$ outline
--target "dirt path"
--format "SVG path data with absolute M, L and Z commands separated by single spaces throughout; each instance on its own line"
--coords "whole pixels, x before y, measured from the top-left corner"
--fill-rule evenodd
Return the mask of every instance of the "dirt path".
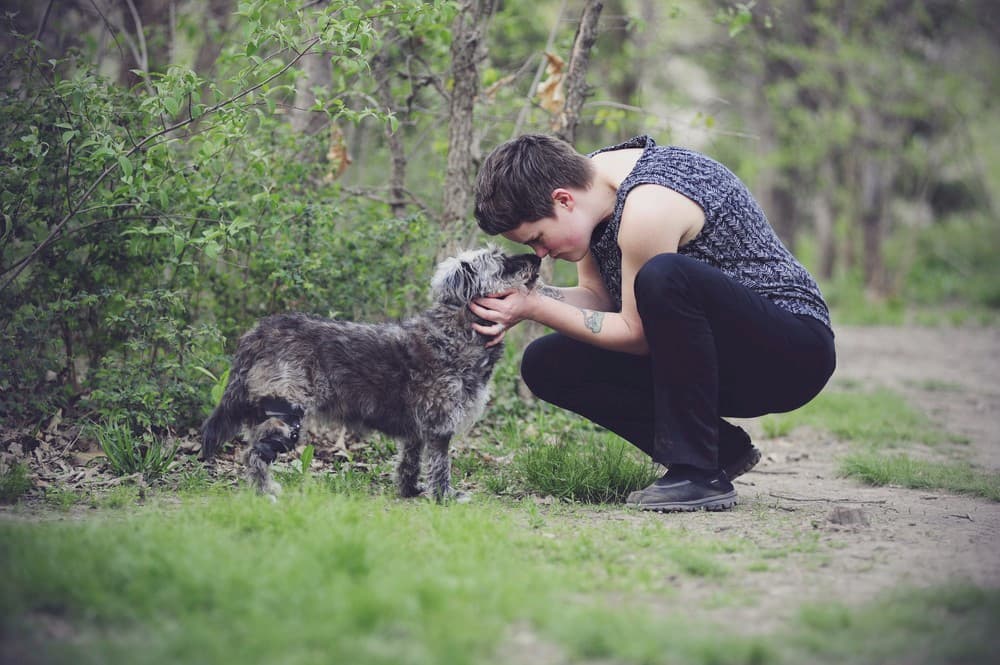
M 884 591 L 899 587 L 922 587 L 967 581 L 982 587 L 1000 588 L 1000 504 L 936 491 L 868 487 L 837 475 L 837 461 L 850 447 L 826 434 L 794 430 L 788 437 L 761 441 L 765 457 L 759 467 L 736 482 L 743 503 L 738 510 L 719 514 L 700 513 L 668 518 L 693 530 L 740 536 L 775 554 L 767 570 L 732 574 L 725 584 L 734 586 L 747 601 L 740 606 L 706 610 L 728 623 L 755 632 L 773 629 L 796 612 L 803 602 L 837 600 L 851 604 L 863 602 Z M 946 459 L 963 458 L 995 473 L 1000 467 L 1000 329 L 845 328 L 838 331 L 839 367 L 831 386 L 887 387 L 899 392 L 946 431 L 966 437 L 969 443 L 936 452 Z M 716 584 L 689 580 L 680 592 L 701 607 L 710 606 Z M 730 563 L 733 571 L 742 570 L 760 556 L 737 552 Z M 833 512 L 862 520 L 861 524 L 838 524 Z M 744 423 L 752 430 L 755 422 Z

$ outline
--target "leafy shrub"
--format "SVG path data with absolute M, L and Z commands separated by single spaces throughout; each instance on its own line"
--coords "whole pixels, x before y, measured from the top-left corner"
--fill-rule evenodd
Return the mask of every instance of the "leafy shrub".
M 108 329 L 120 329 L 119 335 L 128 336 L 123 348 L 106 354 L 94 374 L 90 403 L 102 419 L 126 422 L 135 431 L 150 429 L 161 431 L 182 427 L 199 425 L 212 406 L 211 393 L 215 385 L 199 368 L 220 366 L 223 362 L 221 334 L 213 325 L 184 325 L 182 294 L 159 290 L 138 298 L 116 297 L 115 311 L 108 317 Z

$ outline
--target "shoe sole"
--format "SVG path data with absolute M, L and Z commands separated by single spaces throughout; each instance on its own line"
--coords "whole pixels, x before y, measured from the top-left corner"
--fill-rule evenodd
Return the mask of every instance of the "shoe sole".
M 639 502 L 629 504 L 639 509 L 660 512 L 691 512 L 703 509 L 710 511 L 722 511 L 732 509 L 737 503 L 737 494 L 735 490 L 727 493 L 709 498 L 685 502 L 665 502 L 661 503 L 651 502 L 647 503 Z
M 728 478 L 732 480 L 746 473 L 755 467 L 761 459 L 762 455 L 761 451 L 751 444 L 751 448 L 740 458 L 724 469 Z

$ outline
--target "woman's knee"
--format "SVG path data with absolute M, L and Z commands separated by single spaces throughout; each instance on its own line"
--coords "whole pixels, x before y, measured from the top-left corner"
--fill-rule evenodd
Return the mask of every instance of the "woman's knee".
M 587 354 L 596 350 L 589 346 L 558 333 L 554 333 L 539 338 L 531 342 L 524 350 L 521 362 L 521 374 L 524 381 L 535 396 L 550 401 L 564 391 L 565 387 L 575 385 L 584 378 L 579 373 L 584 371 L 593 364 Z
M 525 383 L 537 397 L 543 397 L 550 392 L 553 381 L 559 377 L 558 368 L 560 364 L 558 357 L 561 356 L 557 335 L 547 335 L 533 341 L 524 349 L 521 362 L 521 374 Z
M 652 305 L 659 309 L 672 303 L 686 300 L 689 296 L 693 282 L 690 278 L 692 270 L 697 268 L 696 261 L 687 257 L 673 253 L 658 254 L 644 264 L 637 273 L 634 286 L 637 305 L 641 316 Z

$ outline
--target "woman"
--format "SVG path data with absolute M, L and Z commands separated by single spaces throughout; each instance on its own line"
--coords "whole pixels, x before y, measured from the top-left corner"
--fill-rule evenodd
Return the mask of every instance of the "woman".
M 577 263 L 578 286 L 493 294 L 470 305 L 473 312 L 490 323 L 474 326 L 498 342 L 509 327 L 528 318 L 558 331 L 528 345 L 522 363 L 523 379 L 539 398 L 576 412 L 622 436 L 669 470 L 658 481 L 629 497 L 627 502 L 649 510 L 729 509 L 737 502 L 731 480 L 754 466 L 761 456 L 744 431 L 721 417 L 751 417 L 798 408 L 818 394 L 835 369 L 835 349 L 828 309 L 814 279 L 781 243 L 745 185 L 723 165 L 699 153 L 675 147 L 661 147 L 645 135 L 585 156 L 557 138 L 527 134 L 501 145 L 488 156 L 478 177 L 475 214 L 482 230 L 530 246 L 538 254 Z

